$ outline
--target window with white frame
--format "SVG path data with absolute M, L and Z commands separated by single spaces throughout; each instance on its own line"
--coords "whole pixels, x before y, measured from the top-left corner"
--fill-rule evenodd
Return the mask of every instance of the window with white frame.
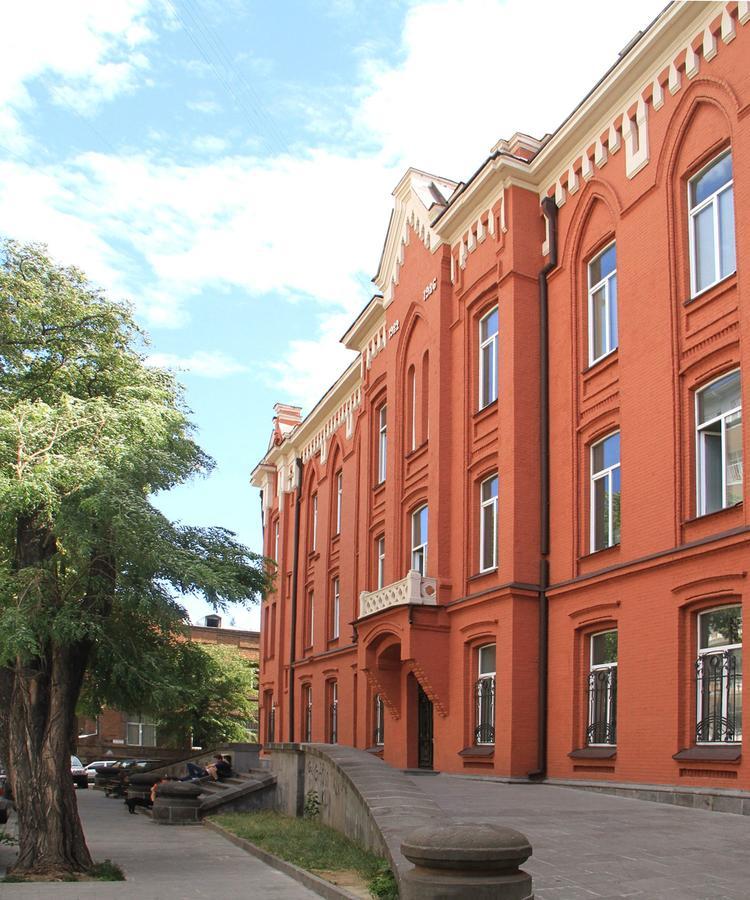
M 732 158 L 731 152 L 727 151 L 712 161 L 690 180 L 688 186 L 691 275 L 691 295 L 696 295 L 736 270 Z
M 743 497 L 743 466 L 741 393 L 740 374 L 737 370 L 717 379 L 696 392 L 697 460 L 697 506 L 699 516 L 742 502 Z
M 485 572 L 497 567 L 497 514 L 498 492 L 498 477 L 496 473 L 482 482 L 480 486 L 480 571 Z
M 384 587 L 385 581 L 385 536 L 383 535 L 376 540 L 377 564 L 377 589 Z
M 479 409 L 483 408 L 496 400 L 498 395 L 498 357 L 497 353 L 498 337 L 498 309 L 494 308 L 479 321 Z
M 475 721 L 474 744 L 495 744 L 495 687 L 496 665 L 496 644 L 489 644 L 479 647 L 477 654 L 477 680 L 475 684 Z
M 593 552 L 618 544 L 620 539 L 620 433 L 616 432 L 591 446 L 591 548 Z
M 280 536 L 279 519 L 277 518 L 274 524 L 274 560 L 278 565 L 279 559 L 279 548 Z
M 590 642 L 590 664 L 588 678 L 588 724 L 586 737 L 588 745 L 616 745 L 617 658 L 618 654 L 618 630 L 610 630 L 591 635 Z
M 383 483 L 386 478 L 387 452 L 387 407 L 384 403 L 379 409 L 378 414 L 378 484 Z
M 590 262 L 588 268 L 588 321 L 589 343 L 589 365 L 593 364 L 613 351 L 618 346 L 617 298 L 616 244 L 613 242 Z
M 696 664 L 697 698 L 696 743 L 729 743 L 740 742 L 742 738 L 742 611 L 740 606 L 729 606 L 708 611 L 698 616 L 698 656 Z
M 157 746 L 157 726 L 155 721 L 149 717 L 141 714 L 130 714 L 127 716 L 126 735 L 126 743 L 130 745 L 148 747 L 153 747 Z
M 417 509 L 412 515 L 412 539 L 411 568 L 416 571 L 422 576 L 426 575 L 427 565 L 428 531 L 428 508 L 426 505 Z
M 332 586 L 331 623 L 330 621 L 330 639 L 335 640 L 339 638 L 340 601 L 340 579 L 337 577 L 333 579 Z
M 333 744 L 337 743 L 338 729 L 338 686 L 337 681 L 329 681 L 328 688 L 329 699 L 328 722 L 328 741 Z
M 342 520 L 343 492 L 343 472 L 339 471 L 336 476 L 336 525 L 335 534 L 340 534 L 341 530 Z
M 311 550 L 314 551 L 317 549 L 317 537 L 318 515 L 318 497 L 317 493 L 312 496 L 312 514 L 311 533 L 312 531 L 311 540 Z

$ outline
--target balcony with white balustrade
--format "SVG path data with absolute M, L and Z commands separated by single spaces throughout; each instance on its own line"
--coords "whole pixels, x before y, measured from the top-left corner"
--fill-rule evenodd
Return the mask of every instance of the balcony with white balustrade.
M 413 604 L 435 606 L 437 602 L 437 584 L 436 579 L 420 575 L 416 570 L 410 570 L 405 578 L 377 590 L 370 592 L 364 591 L 360 593 L 359 616 L 361 618 L 391 607 Z

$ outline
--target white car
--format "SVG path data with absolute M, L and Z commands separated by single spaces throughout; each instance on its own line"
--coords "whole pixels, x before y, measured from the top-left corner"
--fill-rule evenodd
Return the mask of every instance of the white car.
M 96 767 L 109 767 L 115 764 L 118 760 L 111 759 L 106 760 L 95 761 L 85 766 L 85 771 L 86 771 L 89 783 L 93 783 L 96 776 Z

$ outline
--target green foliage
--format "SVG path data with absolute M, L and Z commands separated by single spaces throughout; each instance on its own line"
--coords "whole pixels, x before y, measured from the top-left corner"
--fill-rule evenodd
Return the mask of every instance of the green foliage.
M 214 818 L 217 823 L 236 835 L 249 841 L 275 855 L 304 869 L 314 872 L 332 872 L 349 870 L 358 871 L 373 892 L 373 885 L 380 891 L 392 891 L 373 894 L 383 900 L 394 900 L 399 896 L 394 880 L 383 859 L 363 849 L 335 830 L 311 818 L 291 818 L 275 812 L 263 812 L 226 814 Z
M 315 790 L 311 790 L 306 793 L 303 814 L 306 819 L 315 819 L 319 817 L 321 809 L 321 802 L 318 794 Z
M 125 881 L 125 876 L 123 870 L 118 864 L 114 863 L 109 859 L 105 859 L 103 862 L 94 864 L 88 873 L 93 879 L 101 881 Z
M 378 900 L 398 900 L 399 896 L 398 884 L 392 871 L 388 867 L 386 863 L 383 863 L 380 871 L 369 880 L 368 884 L 368 888 L 373 897 L 378 898 Z
M 144 365 L 145 340 L 126 305 L 106 299 L 77 269 L 58 266 L 40 246 L 20 246 L 11 242 L 4 245 L 0 272 L 0 666 L 45 656 L 51 646 L 85 647 L 90 656 L 85 702 L 91 708 L 106 702 L 128 709 L 163 708 L 177 697 L 179 679 L 192 672 L 205 674 L 212 664 L 186 648 L 183 638 L 185 614 L 175 597 L 185 593 L 201 595 L 216 608 L 255 601 L 269 585 L 262 561 L 222 528 L 196 528 L 169 521 L 151 502 L 154 495 L 210 471 L 213 464 L 196 443 L 180 385 L 166 372 Z M 233 668 L 222 683 L 232 691 L 242 678 Z

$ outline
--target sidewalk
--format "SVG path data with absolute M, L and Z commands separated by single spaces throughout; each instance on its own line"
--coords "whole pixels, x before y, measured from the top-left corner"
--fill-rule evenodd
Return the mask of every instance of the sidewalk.
M 3 900 L 49 898 L 68 900 L 79 898 L 111 900 L 187 900 L 191 898 L 210 898 L 214 900 L 239 900 L 243 898 L 276 898 L 280 900 L 313 900 L 318 896 L 290 878 L 241 850 L 214 832 L 199 826 L 159 826 L 143 814 L 129 815 L 122 801 L 104 798 L 103 792 L 91 790 L 76 792 L 90 851 L 96 862 L 109 858 L 123 867 L 127 880 L 123 882 L 0 884 L 0 895 Z M 14 849 L 0 844 L 0 868 L 9 865 L 15 855 Z
M 750 899 L 750 816 L 703 811 L 549 785 L 511 784 L 441 774 L 413 779 L 449 815 L 461 822 L 490 822 L 516 828 L 529 838 L 534 854 L 523 867 L 532 875 L 536 900 L 744 900 Z

